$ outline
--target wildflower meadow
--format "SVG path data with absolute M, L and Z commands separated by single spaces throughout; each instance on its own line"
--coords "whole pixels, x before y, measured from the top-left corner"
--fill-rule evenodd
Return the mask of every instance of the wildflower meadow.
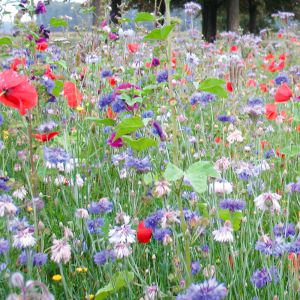
M 256 300 L 300 300 L 300 34 L 291 23 L 294 13 L 279 12 L 269 16 L 281 25 L 279 30 L 264 29 L 257 35 L 221 31 L 213 43 L 206 42 L 193 26 L 187 31 L 179 32 L 179 19 L 170 16 L 170 0 L 165 0 L 166 14 L 160 17 L 148 12 L 138 12 L 133 19 L 121 18 L 118 24 L 105 18 L 89 31 L 69 32 L 67 18 L 53 17 L 48 24 L 37 24 L 34 17 L 48 12 L 43 1 L 37 3 L 21 0 L 19 16 L 28 15 L 28 23 L 17 19 L 14 33 L 0 36 L 0 299 L 14 300 L 91 299 L 149 300 L 162 299 L 193 300 L 245 299 Z M 202 9 L 198 3 L 186 3 L 185 12 L 191 20 Z M 129 21 L 135 25 L 130 28 L 125 26 Z M 52 32 L 59 28 L 60 34 Z

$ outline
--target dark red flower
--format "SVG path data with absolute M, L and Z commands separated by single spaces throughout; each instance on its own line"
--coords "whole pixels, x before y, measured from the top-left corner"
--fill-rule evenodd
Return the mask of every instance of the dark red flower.
M 115 139 L 116 132 L 113 132 L 111 136 L 107 141 L 107 142 L 111 147 L 116 148 L 121 148 L 123 146 L 123 142 L 122 138 L 119 138 Z
M 26 63 L 26 59 L 24 58 L 15 58 L 12 62 L 11 66 L 10 67 L 13 71 L 17 71 L 17 69 L 19 65 L 24 65 L 25 67 Z
M 23 76 L 12 70 L 6 70 L 0 73 L 0 102 L 6 106 L 15 108 L 19 110 L 20 114 L 25 115 L 27 110 L 33 108 L 37 103 L 38 96 L 35 87 L 29 82 L 27 77 Z
M 146 244 L 150 242 L 152 235 L 152 230 L 150 228 L 146 228 L 144 224 L 144 221 L 141 221 L 138 226 L 137 231 L 137 239 L 139 243 Z
M 82 95 L 76 87 L 76 85 L 72 82 L 65 82 L 64 87 L 64 96 L 67 98 L 69 107 L 74 108 L 80 105 L 83 97 Z
M 59 134 L 59 132 L 50 132 L 52 133 L 40 134 L 32 134 L 32 136 L 36 138 L 36 139 L 41 141 L 44 142 L 51 140 L 53 137 Z

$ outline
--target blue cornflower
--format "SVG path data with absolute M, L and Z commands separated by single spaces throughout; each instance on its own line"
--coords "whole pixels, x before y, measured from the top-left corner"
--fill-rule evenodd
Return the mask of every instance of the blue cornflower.
M 289 250 L 290 244 L 285 242 L 282 238 L 276 238 L 273 240 L 269 238 L 266 239 L 268 240 L 258 240 L 256 244 L 255 249 L 259 251 L 264 254 L 269 255 L 276 257 L 279 257 Z
M 117 97 L 115 101 L 113 101 L 111 106 L 113 111 L 116 113 L 120 113 L 121 112 L 126 111 L 126 105 L 125 101 L 120 98 Z
M 267 159 L 268 159 L 275 156 L 275 151 L 272 149 L 269 150 L 264 153 L 264 157 Z
M 195 261 L 191 263 L 191 272 L 194 276 L 195 274 L 196 276 L 197 272 L 198 274 L 201 268 L 200 263 L 199 261 Z
M 202 105 L 202 106 L 206 106 L 209 103 L 215 100 L 216 98 L 217 97 L 213 94 L 208 92 L 198 92 L 194 94 L 193 94 L 190 100 L 190 104 L 193 105 L 197 104 L 198 103 Z
M 300 237 L 298 236 L 296 240 L 290 244 L 289 251 L 290 252 L 297 254 L 300 254 Z
M 251 278 L 251 280 L 252 284 L 258 288 L 261 288 L 268 284 L 272 282 L 272 281 L 276 283 L 279 280 L 278 271 L 276 267 L 271 267 L 270 269 L 264 268 L 256 270 L 253 274 Z
M 12 188 L 11 187 L 7 185 L 7 183 L 9 179 L 8 177 L 4 178 L 1 178 L 0 181 L 0 190 L 4 191 L 8 191 Z
M 88 229 L 91 234 L 95 234 L 99 235 L 103 233 L 102 231 L 102 227 L 104 224 L 104 219 L 100 218 L 96 218 L 98 219 L 91 220 L 87 220 L 87 223 Z
M 47 80 L 43 80 L 43 83 L 45 86 L 48 94 L 52 94 L 53 88 L 54 90 L 55 85 L 54 81 L 49 78 L 45 79 Z
M 186 289 L 185 294 L 179 295 L 177 296 L 176 300 L 220 300 L 225 298 L 227 294 L 227 289 L 223 283 L 218 283 L 215 278 L 211 278 L 199 284 L 191 284 L 187 290 Z
M 109 94 L 102 96 L 99 100 L 98 105 L 100 109 L 102 109 L 113 102 L 114 101 L 114 97 L 112 92 L 111 94 Z
M 3 125 L 4 119 L 2 114 L 0 114 L 0 126 Z
M 183 209 L 184 217 L 186 221 L 190 221 L 191 220 L 199 217 L 197 213 L 188 209 Z
M 0 254 L 3 254 L 9 251 L 10 247 L 10 244 L 8 240 L 1 238 L 0 239 Z
M 300 193 L 300 180 L 297 180 L 299 181 L 295 183 L 293 182 L 288 184 L 287 187 L 288 191 L 291 193 L 296 193 L 296 192 Z
M 97 214 L 111 212 L 113 208 L 113 203 L 111 202 L 106 198 L 102 198 L 97 202 L 91 202 L 88 208 L 88 211 L 92 214 Z
M 275 78 L 274 82 L 275 80 L 276 85 L 280 85 L 284 83 L 288 83 L 287 84 L 289 83 L 289 79 L 287 75 L 285 74 L 280 74 Z
M 152 124 L 154 131 L 153 129 L 154 134 L 158 134 L 160 138 L 161 141 L 165 141 L 166 139 L 166 135 L 161 126 L 157 121 L 154 121 Z
M 158 83 L 167 82 L 168 80 L 168 70 L 164 70 L 162 71 L 157 74 L 156 80 Z
M 94 256 L 94 261 L 96 264 L 101 266 L 107 263 L 109 259 L 114 260 L 115 260 L 116 256 L 114 252 L 115 251 L 109 250 L 103 250 L 99 252 L 97 252 Z
M 110 70 L 102 70 L 101 75 L 102 79 L 103 78 L 111 77 L 113 74 L 114 73 Z
M 154 116 L 154 112 L 152 110 L 148 110 L 148 111 L 143 112 L 141 116 L 143 118 L 153 118 Z
M 48 259 L 48 254 L 46 253 L 35 253 L 33 257 L 33 265 L 36 266 L 41 266 L 45 264 L 46 264 L 46 263 Z
M 234 116 L 223 115 L 219 115 L 218 118 L 219 121 L 221 122 L 225 122 L 234 123 L 236 120 Z
M 47 161 L 54 164 L 61 163 L 66 163 L 69 161 L 70 157 L 68 153 L 63 149 L 59 147 L 53 148 L 51 148 L 44 146 L 43 150 L 44 158 Z
M 240 211 L 243 210 L 246 204 L 244 200 L 240 199 L 234 199 L 231 198 L 227 199 L 221 200 L 219 205 L 221 209 L 227 209 L 231 211 L 232 212 L 236 211 Z
M 131 168 L 135 169 L 138 173 L 146 173 L 150 171 L 151 171 L 152 167 L 151 160 L 150 162 L 150 157 L 148 156 L 142 159 L 136 158 L 131 156 L 127 156 L 125 159 L 125 167 L 127 168 Z
M 274 226 L 273 231 L 275 237 L 282 237 L 287 238 L 291 236 L 295 236 L 296 232 L 296 230 L 294 224 L 290 223 L 286 224 L 284 224 L 281 223 Z
M 248 105 L 251 106 L 260 106 L 264 105 L 264 100 L 262 98 L 258 97 L 254 98 L 250 98 L 248 101 Z
M 167 228 L 163 228 L 159 229 L 155 229 L 155 231 L 153 233 L 153 237 L 155 240 L 163 242 L 165 238 L 167 235 L 170 236 L 172 235 L 172 233 L 171 229 Z
M 150 229 L 154 230 L 156 229 L 158 225 L 161 221 L 164 215 L 164 211 L 163 210 L 159 210 L 154 213 L 146 218 L 144 223 L 146 228 L 152 228 Z

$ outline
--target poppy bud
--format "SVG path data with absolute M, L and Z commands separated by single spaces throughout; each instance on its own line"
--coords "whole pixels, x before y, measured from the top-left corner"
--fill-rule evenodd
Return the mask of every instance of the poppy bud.
M 144 224 L 144 221 L 141 221 L 138 226 L 137 231 L 137 239 L 139 243 L 145 244 L 150 242 L 152 235 L 152 230 L 150 228 L 146 228 Z

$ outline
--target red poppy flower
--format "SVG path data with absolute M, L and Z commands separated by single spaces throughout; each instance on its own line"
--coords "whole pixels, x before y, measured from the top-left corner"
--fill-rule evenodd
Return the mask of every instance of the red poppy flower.
M 260 142 L 262 149 L 264 150 L 266 146 L 270 146 L 269 142 L 264 140 Z
M 228 92 L 233 92 L 233 89 L 232 84 L 229 80 L 226 84 L 226 88 Z
M 277 36 L 280 40 L 281 39 L 283 38 L 283 34 L 282 33 L 278 33 Z
M 72 82 L 65 82 L 64 87 L 64 96 L 67 98 L 68 102 L 68 106 L 72 108 L 79 106 L 83 97 L 82 95 L 76 87 L 76 85 Z
M 117 80 L 113 77 L 108 77 L 108 81 L 110 85 L 111 86 L 115 86 L 117 82 Z
M 223 141 L 222 140 L 220 137 L 216 137 L 215 139 L 215 143 L 218 144 L 219 144 Z
M 283 83 L 277 90 L 275 96 L 275 102 L 287 102 L 292 96 L 292 91 L 286 83 Z
M 137 50 L 139 49 L 139 44 L 135 43 L 129 43 L 128 46 L 128 51 L 129 49 L 130 53 L 134 53 L 138 51 Z
M 26 59 L 24 58 L 15 58 L 12 63 L 10 67 L 13 71 L 17 71 L 17 67 L 20 65 L 24 65 L 25 67 L 26 63 Z
M 276 153 L 277 157 L 285 158 L 285 154 L 281 152 L 280 147 L 279 146 L 276 150 Z
M 235 52 L 238 51 L 238 46 L 234 45 L 231 47 L 231 52 Z
M 152 66 L 151 62 L 146 62 L 145 65 L 145 67 L 149 69 L 149 68 L 153 67 Z
M 286 59 L 286 55 L 287 54 L 284 53 L 280 54 L 279 59 L 280 60 L 285 60 Z
M 47 42 L 39 42 L 41 43 L 37 43 L 36 48 L 38 51 L 45 51 L 48 47 L 48 46 Z
M 266 104 L 266 118 L 269 120 L 275 120 L 278 116 L 278 115 L 277 111 L 276 106 L 275 104 Z
M 150 242 L 152 235 L 152 230 L 150 228 L 146 228 L 144 224 L 144 221 L 141 221 L 138 226 L 137 231 L 137 239 L 139 243 L 145 244 Z
M 40 134 L 32 134 L 32 136 L 36 138 L 36 139 L 41 141 L 44 142 L 51 140 L 53 137 L 59 134 L 59 132 L 50 132 L 52 133 Z
M 53 80 L 60 78 L 64 78 L 65 77 L 61 75 L 57 75 L 53 74 L 51 69 L 50 65 L 46 65 L 46 70 L 44 74 L 47 77 Z
M 37 103 L 38 96 L 35 87 L 29 82 L 27 77 L 18 74 L 18 73 L 11 70 L 6 70 L 0 73 L 0 102 L 6 106 L 15 108 L 19 110 L 20 114 L 25 115 L 27 110 L 33 108 Z
M 263 58 L 266 60 L 270 60 L 274 58 L 274 55 L 271 53 L 268 54 L 268 55 Z
M 300 132 L 300 123 L 296 128 L 297 131 Z
M 254 79 L 250 79 L 247 84 L 248 87 L 256 87 L 256 81 Z
M 260 84 L 260 88 L 261 92 L 267 92 L 267 85 L 265 84 Z
M 116 113 L 114 113 L 111 107 L 108 107 L 107 110 L 107 117 L 111 119 L 116 119 Z

